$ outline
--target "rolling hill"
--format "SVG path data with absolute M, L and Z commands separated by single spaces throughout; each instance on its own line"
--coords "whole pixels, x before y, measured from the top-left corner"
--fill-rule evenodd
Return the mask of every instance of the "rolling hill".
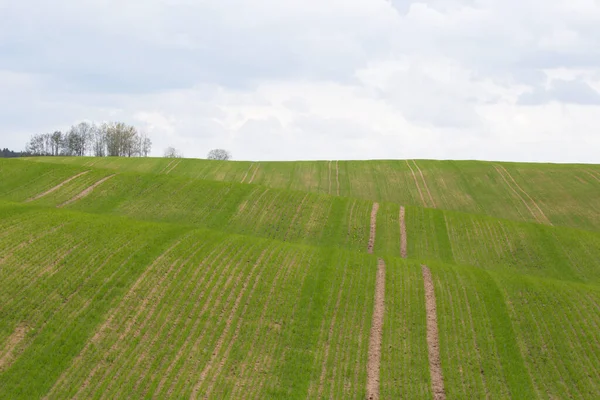
M 350 161 L 278 163 L 220 162 L 193 160 L 50 157 L 0 161 L 0 398 L 279 398 L 434 399 L 491 398 L 600 398 L 600 167 L 591 165 L 557 165 L 438 161 Z

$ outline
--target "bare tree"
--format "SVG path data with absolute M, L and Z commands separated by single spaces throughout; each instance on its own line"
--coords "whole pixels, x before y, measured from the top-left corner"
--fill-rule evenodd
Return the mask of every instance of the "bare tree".
M 137 141 L 138 141 L 137 146 L 138 147 L 137 151 L 139 156 L 142 157 L 148 157 L 151 151 L 152 143 L 151 139 L 144 133 L 140 134 Z
M 231 153 L 226 150 L 222 149 L 212 149 L 208 154 L 207 158 L 210 160 L 222 160 L 226 161 L 231 159 L 232 157 Z
M 165 149 L 164 153 L 164 157 L 167 158 L 183 158 L 183 154 L 173 147 L 169 147 Z
M 140 156 L 147 156 L 151 153 L 152 141 L 144 134 L 140 134 L 135 127 L 119 122 L 104 123 L 101 127 L 86 122 L 82 122 L 71 127 L 67 134 L 57 131 L 53 133 L 34 135 L 27 144 L 26 149 L 29 154 L 41 156 L 56 156 L 60 155 L 71 156 L 84 156 L 90 154 L 98 157 L 109 156 L 133 157 Z

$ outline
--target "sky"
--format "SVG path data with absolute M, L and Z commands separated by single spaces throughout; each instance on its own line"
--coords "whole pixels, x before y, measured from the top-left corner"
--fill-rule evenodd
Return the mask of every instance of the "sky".
M 600 0 L 77 0 L 0 0 L 0 148 L 23 149 L 30 135 L 67 129 L 78 122 L 122 121 L 134 125 L 153 139 L 153 156 L 161 156 L 165 148 L 172 145 L 187 157 L 203 158 L 211 148 L 227 148 L 237 160 L 400 159 L 473 159 L 515 161 L 600 163 Z

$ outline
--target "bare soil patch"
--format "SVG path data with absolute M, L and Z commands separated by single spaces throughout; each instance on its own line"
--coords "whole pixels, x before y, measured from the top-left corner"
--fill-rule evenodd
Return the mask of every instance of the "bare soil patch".
M 56 191 L 65 185 L 77 178 L 90 172 L 88 171 L 84 171 L 74 176 L 69 178 L 56 186 L 36 196 L 26 200 L 26 202 L 31 202 L 37 200 L 50 194 Z
M 399 219 L 400 223 L 400 252 L 402 258 L 407 258 L 407 240 L 406 219 L 405 221 L 406 212 L 405 207 L 401 205 Z
M 381 354 L 385 308 L 385 263 L 383 259 L 379 259 L 378 264 L 375 293 L 375 299 L 373 317 L 368 354 L 367 379 L 367 399 L 371 400 L 375 400 L 379 399 L 380 374 Z
M 431 273 L 428 267 L 422 265 L 422 270 L 424 282 L 426 302 L 427 326 L 427 337 L 430 373 L 431 377 L 433 394 L 435 400 L 444 400 L 446 397 L 444 386 L 439 347 L 439 336 L 437 318 L 435 291 Z
M 14 360 L 14 353 L 16 349 L 19 345 L 25 339 L 28 329 L 28 328 L 25 324 L 21 324 L 15 328 L 14 332 L 9 336 L 4 348 L 0 354 L 0 372 L 7 368 L 11 365 Z
M 377 215 L 379 208 L 379 203 L 375 202 L 373 206 L 371 214 L 370 229 L 370 236 L 368 246 L 368 253 L 372 254 L 374 250 L 375 241 L 376 237 L 376 231 Z
M 114 177 L 117 174 L 113 174 L 100 180 L 77 195 L 71 199 L 64 203 L 58 206 L 60 208 L 64 207 L 89 195 L 95 188 L 99 186 L 106 181 Z

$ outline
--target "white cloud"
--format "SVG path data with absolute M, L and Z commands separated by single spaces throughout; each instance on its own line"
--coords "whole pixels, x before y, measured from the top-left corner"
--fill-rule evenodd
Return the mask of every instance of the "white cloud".
M 169 144 L 179 148 L 188 156 L 203 157 L 211 147 L 229 147 L 237 159 L 394 158 L 487 158 L 515 160 L 600 162 L 591 149 L 599 144 L 594 132 L 598 122 L 600 93 L 600 4 L 593 0 L 391 0 L 222 0 L 154 0 L 119 2 L 112 0 L 42 2 L 38 0 L 0 3 L 0 145 L 20 149 L 30 134 L 66 128 L 81 119 L 100 121 L 118 119 L 135 124 L 154 138 L 156 156 Z

